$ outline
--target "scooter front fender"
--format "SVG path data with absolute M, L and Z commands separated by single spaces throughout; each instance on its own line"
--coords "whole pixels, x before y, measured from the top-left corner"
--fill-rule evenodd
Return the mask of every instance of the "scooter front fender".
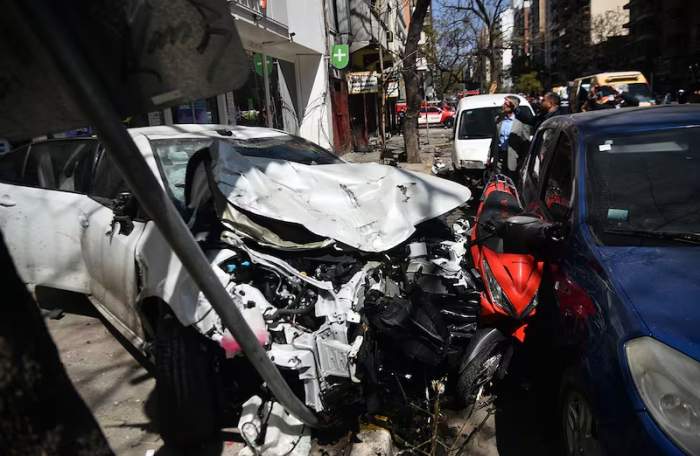
M 493 344 L 507 341 L 509 339 L 497 328 L 490 327 L 492 328 L 482 328 L 478 330 L 471 339 L 465 351 L 467 355 L 466 362 L 461 363 L 460 371 L 460 375 L 465 367 L 471 363 L 478 354 L 489 347 Z

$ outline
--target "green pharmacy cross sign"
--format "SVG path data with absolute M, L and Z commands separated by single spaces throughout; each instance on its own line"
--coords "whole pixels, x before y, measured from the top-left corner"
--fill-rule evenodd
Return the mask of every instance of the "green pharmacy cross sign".
M 348 65 L 349 61 L 349 46 L 346 44 L 337 44 L 333 46 L 331 54 L 331 62 L 334 67 L 338 69 L 343 69 Z
M 255 71 L 259 76 L 263 76 L 263 65 L 262 54 L 254 53 L 253 60 Z M 270 75 L 272 71 L 272 60 L 270 56 L 266 56 L 267 70 L 268 75 Z

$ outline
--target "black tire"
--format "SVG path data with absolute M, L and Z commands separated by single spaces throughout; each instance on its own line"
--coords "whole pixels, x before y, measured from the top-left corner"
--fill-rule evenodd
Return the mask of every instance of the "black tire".
M 443 124 L 444 128 L 452 128 L 454 124 L 454 119 L 452 118 L 448 118 Z
M 192 328 L 182 326 L 173 315 L 167 314 L 159 319 L 156 336 L 155 350 L 156 372 L 156 386 L 159 429 L 164 441 L 168 444 L 183 448 L 194 448 L 215 440 L 219 434 L 221 423 L 221 411 L 218 391 L 219 379 L 215 367 L 218 347 L 213 346 Z
M 580 381 L 575 368 L 571 368 L 563 374 L 560 387 L 558 412 L 561 448 L 561 454 L 568 456 L 603 456 L 604 452 L 597 437 L 598 424 L 591 403 L 589 394 L 583 383 Z M 580 439 L 575 434 L 582 434 Z
M 458 406 L 472 408 L 474 405 L 480 390 L 493 380 L 505 356 L 504 342 L 495 341 L 479 353 L 470 361 L 468 359 L 470 353 L 465 353 L 459 365 L 458 376 L 456 386 L 456 402 Z

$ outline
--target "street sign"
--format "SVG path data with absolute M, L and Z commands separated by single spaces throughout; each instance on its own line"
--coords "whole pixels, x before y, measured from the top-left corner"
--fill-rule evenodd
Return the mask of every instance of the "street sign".
M 387 85 L 386 93 L 386 97 L 389 98 L 398 98 L 399 96 L 399 82 L 397 81 L 389 81 Z
M 255 53 L 253 57 L 253 61 L 255 69 L 255 71 L 259 76 L 263 76 L 263 67 L 262 54 Z M 267 72 L 269 76 L 272 71 L 272 60 L 270 56 L 266 56 L 267 66 Z
M 346 44 L 335 44 L 332 49 L 331 56 L 331 62 L 334 67 L 338 69 L 342 69 L 348 66 L 349 60 L 349 46 Z
M 356 94 L 371 93 L 376 93 L 379 89 L 379 73 L 367 71 L 365 72 L 352 72 L 347 74 L 348 88 L 348 94 L 352 95 Z

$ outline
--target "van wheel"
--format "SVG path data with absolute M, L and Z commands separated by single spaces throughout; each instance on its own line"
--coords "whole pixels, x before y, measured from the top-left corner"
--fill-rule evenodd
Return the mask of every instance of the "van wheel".
M 159 429 L 164 441 L 168 444 L 183 448 L 190 448 L 200 446 L 215 439 L 220 431 L 221 419 L 220 395 L 219 380 L 215 364 L 217 356 L 216 347 L 207 343 L 193 328 L 182 326 L 173 315 L 167 314 L 159 319 L 157 328 L 155 345 L 156 385 Z

